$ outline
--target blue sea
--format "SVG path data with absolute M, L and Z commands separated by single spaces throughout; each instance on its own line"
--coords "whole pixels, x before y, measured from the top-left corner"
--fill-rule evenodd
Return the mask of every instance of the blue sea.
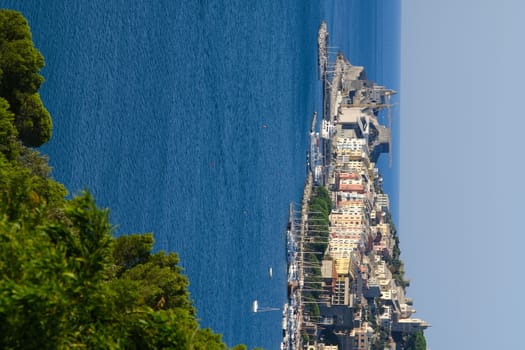
M 321 111 L 321 86 L 317 78 L 317 30 L 323 18 L 329 24 L 331 52 L 342 51 L 354 65 L 365 65 L 369 78 L 397 90 L 399 83 L 399 1 L 234 1 L 153 1 L 123 0 L 61 1 L 34 0 L 30 1 L 2 1 L 2 6 L 19 10 L 28 18 L 36 45 L 45 56 L 46 66 L 42 72 L 46 80 L 40 94 L 54 120 L 53 139 L 40 150 L 50 156 L 54 177 L 65 184 L 72 194 L 89 188 L 100 206 L 110 208 L 116 235 L 153 231 L 156 241 L 154 249 L 177 252 L 190 282 L 190 290 L 202 325 L 223 334 L 223 339 L 231 346 L 239 343 L 277 350 L 281 337 L 281 312 L 251 313 L 252 300 L 259 299 L 259 307 L 281 307 L 286 297 L 285 231 L 289 202 L 300 202 L 306 174 L 305 160 L 310 122 L 313 111 Z M 394 151 L 394 167 L 390 169 L 382 158 L 387 188 L 396 199 L 397 165 Z M 273 269 L 273 280 L 267 275 L 270 265 Z

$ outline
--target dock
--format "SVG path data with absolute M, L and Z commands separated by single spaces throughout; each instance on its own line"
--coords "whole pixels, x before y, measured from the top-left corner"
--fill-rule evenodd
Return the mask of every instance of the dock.
M 311 197 L 313 184 L 313 174 L 309 170 L 303 192 L 300 210 L 296 210 L 294 203 L 290 203 L 289 208 L 289 217 L 287 230 L 288 270 L 288 296 L 287 305 L 283 309 L 283 341 L 281 345 L 281 349 L 294 350 L 303 348 L 301 333 L 304 320 L 303 316 L 304 306 L 303 295 L 302 291 L 304 284 L 304 239 L 307 226 L 308 216 L 309 201 Z

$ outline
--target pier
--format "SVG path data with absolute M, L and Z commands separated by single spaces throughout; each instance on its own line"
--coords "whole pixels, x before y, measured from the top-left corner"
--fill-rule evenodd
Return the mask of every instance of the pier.
M 304 306 L 307 302 L 303 298 L 303 288 L 310 282 L 305 282 L 304 245 L 306 232 L 308 227 L 309 202 L 311 198 L 314 181 L 314 176 L 312 170 L 315 166 L 315 161 L 312 152 L 312 145 L 310 145 L 309 160 L 312 164 L 312 168 L 307 166 L 307 176 L 301 200 L 300 209 L 296 210 L 294 203 L 290 203 L 289 208 L 289 217 L 287 229 L 288 292 L 288 301 L 283 308 L 283 320 L 282 324 L 283 332 L 283 339 L 280 350 L 296 350 L 303 349 L 304 346 L 301 334 L 303 327 L 310 327 L 305 323 L 304 310 Z M 323 109 L 321 118 L 325 118 L 327 111 L 327 102 L 325 96 L 326 92 L 327 66 L 327 50 L 328 34 L 325 21 L 323 22 L 319 30 L 318 40 L 319 50 L 318 54 L 319 66 L 319 74 L 323 82 Z M 317 123 L 317 112 L 314 112 L 311 123 L 310 134 L 315 136 L 315 132 Z M 309 142 L 313 142 L 312 136 Z M 323 168 L 327 164 L 322 164 Z
M 304 322 L 304 310 L 303 289 L 305 284 L 304 261 L 304 245 L 305 233 L 307 228 L 309 201 L 311 197 L 313 184 L 313 174 L 309 170 L 303 192 L 300 210 L 296 210 L 294 203 L 290 203 L 289 210 L 289 217 L 287 234 L 288 274 L 288 302 L 283 311 L 283 341 L 280 349 L 294 350 L 303 348 L 301 333 Z

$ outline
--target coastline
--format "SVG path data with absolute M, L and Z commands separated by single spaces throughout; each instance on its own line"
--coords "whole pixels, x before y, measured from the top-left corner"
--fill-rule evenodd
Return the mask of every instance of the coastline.
M 294 207 L 294 203 L 290 203 L 287 236 L 287 254 L 289 258 L 288 265 L 288 300 L 283 309 L 283 341 L 281 344 L 281 349 L 297 349 L 302 348 L 301 337 L 301 332 L 304 320 L 303 315 L 304 306 L 302 295 L 302 289 L 304 285 L 304 270 L 301 264 L 304 259 L 304 250 L 299 248 L 304 246 L 305 231 L 307 226 L 309 202 L 311 197 L 313 182 L 313 176 L 311 171 L 308 171 L 301 202 L 300 211 L 296 211 Z M 297 243 L 295 236 L 299 239 Z
M 394 349 L 403 347 L 417 337 L 422 337 L 424 330 L 430 326 L 426 321 L 411 317 L 415 311 L 412 299 L 405 296 L 409 281 L 404 278 L 403 264 L 399 256 L 399 239 L 391 217 L 389 196 L 382 188 L 383 179 L 376 165 L 379 155 L 391 153 L 391 133 L 390 97 L 397 92 L 367 79 L 364 67 L 354 65 L 340 52 L 331 66 L 326 57 L 319 57 L 322 85 L 323 109 L 320 133 L 315 130 L 317 112 L 313 117 L 307 165 L 308 171 L 299 212 L 291 202 L 287 238 L 288 272 L 288 300 L 283 309 L 283 339 L 280 349 L 326 349 L 335 346 L 346 349 Z M 310 209 L 314 188 L 325 190 L 331 201 L 325 223 L 319 227 L 319 213 Z M 319 38 L 328 38 L 324 21 L 319 30 Z M 382 111 L 388 115 L 388 125 L 381 124 L 379 116 Z M 326 55 L 322 43 L 319 39 L 319 56 Z M 305 310 L 308 303 L 316 306 Z M 305 254 L 309 254 L 309 262 L 305 262 Z M 318 254 L 322 257 L 318 259 L 311 256 Z M 312 251 L 312 246 L 322 250 Z

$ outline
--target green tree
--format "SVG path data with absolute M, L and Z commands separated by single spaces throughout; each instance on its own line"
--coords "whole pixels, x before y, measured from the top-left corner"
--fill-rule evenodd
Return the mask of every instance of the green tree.
M 145 263 L 149 260 L 153 246 L 154 241 L 152 232 L 145 234 L 133 234 L 121 236 L 115 240 L 112 254 L 115 263 L 121 272 L 128 270 L 139 264 Z
M 15 148 L 18 155 L 18 164 L 22 167 L 26 168 L 30 171 L 31 175 L 36 176 L 43 178 L 48 178 L 51 172 L 51 168 L 49 165 L 47 156 L 41 154 L 38 150 L 28 147 L 23 146 L 19 143 L 16 143 Z
M 117 343 L 115 333 L 112 328 L 111 292 L 103 282 L 105 261 L 110 240 L 105 212 L 97 210 L 90 196 L 85 195 L 67 204 L 66 212 L 69 220 L 65 223 L 53 223 L 41 215 L 39 225 L 25 225 L 23 220 L 8 221 L 8 216 L 1 214 L 0 269 L 0 344 L 1 348 L 31 349 L 36 348 L 47 349 L 68 348 L 80 343 L 92 349 Z M 64 239 L 57 240 L 57 234 Z
M 242 344 L 240 344 L 235 346 L 231 349 L 234 350 L 247 350 L 247 349 L 246 345 Z
M 60 216 L 61 209 L 67 192 L 64 186 L 48 178 L 44 178 L 32 174 L 30 169 L 20 166 L 17 162 L 8 161 L 0 152 L 0 212 L 7 216 L 8 219 L 12 221 L 20 220 L 25 226 L 30 225 L 36 225 L 45 216 L 50 218 Z
M 44 79 L 39 73 L 44 65 L 44 58 L 34 46 L 27 21 L 19 12 L 11 10 L 0 10 L 0 97 L 5 98 L 9 104 L 9 109 L 14 115 L 14 123 L 18 131 L 21 141 L 26 145 L 34 147 L 39 146 L 50 139 L 52 126 L 50 115 L 43 105 L 40 97 L 37 92 Z
M 32 147 L 37 147 L 47 142 L 51 138 L 52 124 L 50 114 L 44 106 L 38 93 L 30 94 L 25 94 L 21 93 L 17 95 L 17 103 L 19 107 L 16 114 L 15 125 L 19 133 L 19 136 L 25 145 Z
M 143 264 L 139 264 L 124 272 L 120 278 L 120 281 L 126 281 L 135 286 L 139 299 L 137 304 L 143 304 L 155 309 L 163 309 L 184 308 L 194 315 L 194 312 L 187 288 L 189 283 L 186 277 L 180 273 L 177 263 L 178 259 L 174 253 L 166 255 L 161 252 L 154 255 L 151 260 Z
M 426 350 L 426 339 L 425 339 L 423 331 L 419 331 L 419 332 L 414 333 L 409 336 L 405 347 L 406 350 Z
M 30 30 L 27 20 L 18 11 L 8 10 L 0 10 L 0 66 L 2 70 L 0 85 L 0 95 L 13 97 L 15 92 L 34 93 L 37 91 L 43 81 L 43 77 L 39 74 L 40 69 L 44 66 L 44 61 L 43 57 L 38 50 L 34 47 Z
M 14 127 L 14 117 L 13 113 L 9 109 L 9 104 L 5 99 L 0 97 L 0 152 L 4 154 L 7 158 L 11 160 L 15 158 L 14 147 L 14 143 L 16 139 L 17 135 L 17 131 Z

